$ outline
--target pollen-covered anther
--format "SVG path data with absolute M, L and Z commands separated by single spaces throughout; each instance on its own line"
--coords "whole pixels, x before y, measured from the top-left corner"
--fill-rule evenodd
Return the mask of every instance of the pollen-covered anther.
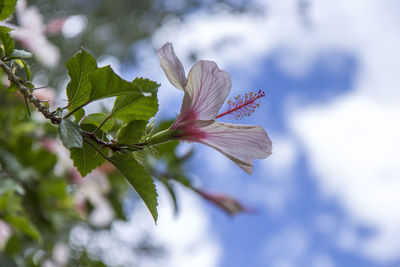
M 227 101 L 227 107 L 226 111 L 216 116 L 218 118 L 228 115 L 232 118 L 239 120 L 250 115 L 256 111 L 254 110 L 260 106 L 259 101 L 256 101 L 265 96 L 265 91 L 260 90 L 256 93 L 252 92 L 241 95 L 235 96 L 232 100 L 232 98 Z

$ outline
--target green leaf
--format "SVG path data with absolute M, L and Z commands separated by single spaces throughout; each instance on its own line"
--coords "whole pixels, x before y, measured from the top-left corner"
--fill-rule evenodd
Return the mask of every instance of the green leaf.
M 136 78 L 131 82 L 134 84 L 138 87 L 141 92 L 145 92 L 155 94 L 160 86 L 161 85 L 157 83 L 148 79 L 140 77 L 141 78 Z
M 110 160 L 119 171 L 126 177 L 129 182 L 137 192 L 144 202 L 148 208 L 155 222 L 157 221 L 157 192 L 155 186 L 151 177 L 141 165 L 135 160 L 131 154 L 115 154 Z
M 145 120 L 134 120 L 129 123 L 118 132 L 118 143 L 125 144 L 133 144 L 139 142 L 140 139 L 143 135 L 146 129 L 147 121 Z
M 13 53 L 10 55 L 8 59 L 13 59 L 17 58 L 21 59 L 26 58 L 32 58 L 33 56 L 33 54 L 24 50 L 14 49 Z
M 40 172 L 44 174 L 51 172 L 57 162 L 57 156 L 54 154 L 44 149 L 40 149 L 36 150 L 32 150 L 29 154 L 25 151 L 25 155 L 28 155 L 32 157 L 31 158 L 28 162 L 27 160 L 26 163 L 31 165 L 34 168 Z
M 21 245 L 20 241 L 15 233 L 7 240 L 7 242 L 5 248 L 4 247 L 4 252 L 8 255 L 13 255 L 21 251 Z
M 90 145 L 84 142 L 82 148 L 72 148 L 71 151 L 70 157 L 73 161 L 78 170 L 83 177 L 90 173 L 93 170 L 105 162 L 105 158 L 94 148 Z M 106 149 L 101 148 L 89 140 L 87 140 L 105 154 L 107 154 Z
M 11 224 L 14 228 L 19 230 L 23 232 L 31 237 L 37 241 L 40 242 L 42 241 L 42 238 L 39 232 L 35 226 L 29 221 L 27 217 L 14 215 L 8 215 L 4 217 L 5 221 Z
M 101 128 L 102 131 L 105 132 L 109 132 L 114 127 L 115 121 L 112 119 L 107 118 L 111 115 L 103 113 L 94 113 L 89 115 L 82 120 L 81 125 L 90 124 L 96 126 L 96 128 L 100 126 L 105 120 L 107 120 Z
M 139 95 L 141 96 L 131 95 L 124 95 L 126 96 L 121 96 L 116 99 L 112 112 L 112 116 L 121 120 L 128 123 L 133 120 L 147 120 L 154 116 L 158 110 L 158 102 L 156 96 L 147 96 Z
M 73 117 L 76 119 L 74 120 L 77 124 L 85 115 L 85 110 L 82 108 L 79 109 L 73 113 Z
M 66 66 L 68 70 L 68 73 L 71 79 L 67 86 L 67 91 L 66 91 L 69 102 L 69 110 L 72 110 L 77 107 L 85 103 L 89 100 L 89 96 L 91 91 L 91 84 L 89 80 L 89 75 L 97 69 L 96 59 L 88 53 L 83 50 L 67 61 Z
M 173 184 L 169 181 L 165 179 L 161 179 L 163 180 L 160 180 L 164 185 L 168 191 L 170 195 L 171 199 L 173 202 L 175 215 L 177 215 L 179 211 L 179 208 L 175 191 Z
M 44 181 L 42 180 L 39 186 L 38 192 L 39 191 L 43 202 L 41 203 L 47 202 L 48 207 L 53 206 L 57 206 L 58 202 L 60 202 L 64 200 L 69 196 L 67 192 L 67 184 L 65 180 L 61 179 L 51 179 Z
M 61 139 L 65 147 L 69 149 L 75 147 L 81 148 L 83 143 L 83 139 L 82 132 L 79 126 L 75 123 L 67 119 L 61 119 L 59 126 L 59 131 Z
M 0 147 L 0 161 L 1 167 L 5 169 L 10 174 L 15 177 L 17 177 L 22 181 L 27 181 L 31 180 L 33 175 L 34 176 L 38 174 L 31 169 L 32 168 L 23 167 L 19 162 L 13 153 L 8 152 L 10 151 L 5 150 Z
M 12 31 L 14 29 L 4 26 L 0 26 L 0 32 L 3 32 L 8 33 Z
M 4 47 L 4 52 L 6 57 L 10 56 L 13 52 L 15 47 L 14 42 L 9 33 L 4 32 L 0 32 L 0 37 Z
M 22 186 L 13 180 L 9 179 L 2 178 L 0 181 L 0 195 L 2 195 L 8 192 L 16 192 L 21 195 L 24 195 L 25 193 L 25 192 Z
M 89 75 L 89 78 L 92 86 L 89 99 L 92 101 L 115 96 L 130 94 L 141 95 L 141 94 L 137 86 L 121 78 L 114 72 L 110 66 L 106 66 L 98 69 Z
M 27 62 L 23 60 L 21 60 L 23 64 L 25 71 L 26 75 L 26 79 L 27 81 L 31 80 L 31 73 L 30 68 Z
M 10 81 L 10 86 L 8 88 L 8 92 L 12 93 L 16 93 L 14 92 L 18 91 L 18 87 L 15 83 L 11 82 Z
M 17 3 L 17 0 L 1 0 L 0 3 L 0 21 L 4 20 L 7 18 L 14 12 L 16 3 Z

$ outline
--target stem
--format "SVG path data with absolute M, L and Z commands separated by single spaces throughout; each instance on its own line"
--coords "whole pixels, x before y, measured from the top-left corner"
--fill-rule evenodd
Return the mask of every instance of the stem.
M 168 129 L 167 130 L 161 131 L 153 135 L 146 141 L 146 145 L 152 146 L 153 145 L 159 144 L 173 140 L 177 139 L 174 137 L 177 136 L 177 131 L 176 131 Z
M 16 85 L 19 91 L 24 97 L 27 100 L 34 105 L 37 109 L 37 110 L 41 112 L 45 118 L 50 119 L 50 121 L 54 124 L 59 124 L 61 119 L 62 118 L 58 117 L 55 113 L 50 112 L 48 108 L 44 105 L 43 105 L 42 101 L 38 99 L 31 93 L 29 88 L 24 85 L 25 81 L 13 73 L 13 71 L 5 64 L 3 60 L 0 60 L 0 66 L 4 71 L 7 75 L 10 81 Z
M 111 114 L 107 117 L 106 118 L 96 129 L 93 133 L 95 136 L 99 129 L 112 117 L 112 114 Z
M 34 91 L 35 90 L 43 89 L 48 87 L 50 86 L 40 86 L 42 87 L 37 87 L 32 89 L 30 89 Z
M 82 131 L 83 133 L 83 137 L 85 141 L 85 138 L 88 138 L 92 140 L 102 147 L 105 148 L 105 147 L 109 148 L 113 151 L 117 151 L 121 149 L 119 147 L 117 144 L 113 143 L 108 143 L 102 140 L 97 138 L 95 134 L 84 131 Z
M 101 147 L 110 149 L 114 152 L 118 151 L 122 152 L 128 149 L 132 151 L 133 148 L 135 151 L 142 150 L 144 146 L 150 146 L 168 141 L 174 138 L 172 136 L 173 131 L 164 131 L 156 134 L 150 138 L 149 142 L 137 144 L 129 145 L 122 145 L 111 142 L 109 143 L 102 140 L 96 137 L 96 133 L 106 122 L 111 116 L 107 117 L 93 134 L 86 131 L 82 131 L 83 140 L 87 143 L 93 147 L 105 158 L 108 160 L 110 159 L 100 151 L 94 144 L 90 143 L 87 139 L 90 139 Z M 6 64 L 1 58 L 0 61 L 0 66 L 4 71 L 7 75 L 10 81 L 16 85 L 17 85 L 18 91 L 22 94 L 26 101 L 33 104 L 39 112 L 41 112 L 44 117 L 50 120 L 52 124 L 58 125 L 62 118 L 56 115 L 56 112 L 51 112 L 47 106 L 43 105 L 42 101 L 36 98 L 27 86 L 25 86 L 25 81 L 16 75 Z M 64 119 L 70 116 L 75 112 L 89 103 L 90 103 L 90 100 L 76 108 L 66 115 Z
M 67 118 L 77 111 L 85 106 L 91 102 L 91 100 L 88 100 L 88 101 L 77 107 L 66 115 L 65 114 L 64 118 Z
M 29 104 L 26 98 L 24 98 L 25 104 L 27 109 L 28 115 L 30 118 L 31 116 L 30 109 L 29 108 Z
M 103 157 L 107 160 L 110 161 L 110 160 L 106 155 L 102 153 L 100 149 L 99 149 L 94 145 L 90 142 L 88 141 L 84 138 L 83 141 L 91 146 Z

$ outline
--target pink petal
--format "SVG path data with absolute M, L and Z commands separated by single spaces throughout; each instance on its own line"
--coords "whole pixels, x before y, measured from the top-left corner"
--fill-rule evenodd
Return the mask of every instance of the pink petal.
M 196 63 L 189 72 L 185 95 L 182 106 L 181 113 L 186 113 L 189 109 L 194 112 L 197 120 L 214 120 L 230 91 L 231 83 L 230 77 L 228 73 L 219 69 L 216 63 L 211 61 L 203 61 L 201 60 Z
M 272 143 L 264 129 L 259 126 L 249 125 L 231 124 L 216 122 L 208 123 L 210 122 L 199 121 L 198 124 L 199 129 L 205 134 L 205 137 L 197 141 L 204 144 L 205 144 L 216 149 L 232 160 L 248 174 L 252 174 L 253 164 L 253 159 L 255 158 L 262 159 L 268 157 L 272 152 Z
M 211 193 L 201 190 L 196 190 L 196 192 L 200 194 L 203 198 L 213 203 L 222 209 L 230 215 L 234 215 L 241 212 L 252 212 L 253 210 L 243 205 L 236 199 L 228 195 L 222 194 L 215 194 Z
M 158 51 L 158 56 L 160 60 L 160 64 L 166 75 L 168 79 L 172 85 L 179 89 L 184 90 L 186 83 L 186 77 L 184 69 L 180 61 L 175 54 L 172 44 L 168 42 L 161 47 Z

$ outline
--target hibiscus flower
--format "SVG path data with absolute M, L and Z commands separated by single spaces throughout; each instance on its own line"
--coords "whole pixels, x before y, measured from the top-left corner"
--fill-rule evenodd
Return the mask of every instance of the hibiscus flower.
M 216 149 L 234 162 L 247 173 L 251 175 L 253 168 L 253 158 L 263 159 L 271 155 L 272 143 L 264 129 L 260 126 L 222 123 L 216 121 L 219 110 L 224 103 L 231 89 L 231 81 L 228 73 L 219 69 L 215 62 L 202 60 L 198 61 L 192 68 L 186 78 L 185 72 L 182 64 L 175 54 L 171 43 L 166 43 L 158 52 L 161 66 L 172 85 L 179 89 L 184 91 L 184 97 L 180 113 L 170 129 L 175 132 L 174 137 L 182 141 L 202 143 Z M 225 115 L 230 112 L 224 112 Z

